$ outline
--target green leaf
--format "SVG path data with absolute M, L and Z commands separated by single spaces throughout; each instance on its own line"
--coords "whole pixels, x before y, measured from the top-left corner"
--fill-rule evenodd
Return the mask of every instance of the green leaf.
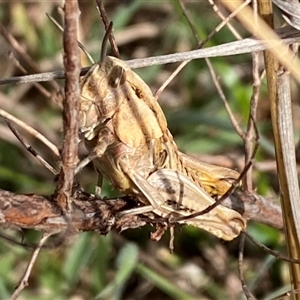
M 65 277 L 69 283 L 69 287 L 79 281 L 82 269 L 86 266 L 94 249 L 90 245 L 90 234 L 86 233 L 81 233 L 77 238 L 76 242 L 72 245 L 64 263 L 62 272 Z
M 102 299 L 106 298 L 110 295 L 109 299 L 116 300 L 121 299 L 122 293 L 125 285 L 128 279 L 131 275 L 135 268 L 138 262 L 138 248 L 135 244 L 131 243 L 127 243 L 121 250 L 118 255 L 116 259 L 116 266 L 118 270 L 114 279 L 99 295 L 97 295 L 95 299 Z
M 175 285 L 160 275 L 159 275 L 150 269 L 145 266 L 141 264 L 138 264 L 137 268 L 137 272 L 147 280 L 151 282 L 160 289 L 174 299 L 183 300 L 181 299 L 188 300 L 195 300 L 197 299 L 193 297 L 186 293 Z

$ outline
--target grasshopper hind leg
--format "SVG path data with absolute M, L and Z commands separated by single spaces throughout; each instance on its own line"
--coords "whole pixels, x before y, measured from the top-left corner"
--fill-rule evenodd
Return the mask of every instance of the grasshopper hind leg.
M 145 214 L 153 211 L 153 206 L 149 205 L 148 205 L 146 206 L 145 206 L 129 209 L 118 213 L 118 217 L 129 216 L 129 215 L 133 216 L 134 215 Z

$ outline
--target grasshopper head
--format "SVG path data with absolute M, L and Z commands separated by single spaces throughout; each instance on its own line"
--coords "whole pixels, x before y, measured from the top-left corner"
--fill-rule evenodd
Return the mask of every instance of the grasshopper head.
M 99 124 L 104 123 L 116 113 L 121 104 L 124 99 L 120 87 L 124 84 L 126 76 L 126 70 L 127 66 L 121 61 L 112 57 L 106 57 L 103 62 L 101 62 L 94 64 L 87 74 L 81 79 L 81 99 L 79 115 L 79 128 L 80 132 L 86 139 L 90 140 L 96 136 L 95 129 Z

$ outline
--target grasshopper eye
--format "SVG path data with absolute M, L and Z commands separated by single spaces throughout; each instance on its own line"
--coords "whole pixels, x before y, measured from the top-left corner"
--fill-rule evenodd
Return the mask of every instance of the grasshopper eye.
M 126 79 L 125 72 L 124 68 L 123 68 L 120 66 L 114 66 L 110 72 L 108 76 L 108 83 L 110 87 L 115 88 L 124 83 Z

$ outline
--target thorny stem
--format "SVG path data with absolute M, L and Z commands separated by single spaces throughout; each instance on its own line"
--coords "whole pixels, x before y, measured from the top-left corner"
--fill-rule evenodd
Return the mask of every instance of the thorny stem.
M 85 193 L 80 194 L 72 199 L 73 210 L 71 212 L 71 219 L 67 222 L 62 213 L 51 199 L 51 197 L 41 196 L 33 194 L 29 195 L 20 195 L 5 191 L 0 189 L 0 194 L 1 222 L 7 226 L 23 228 L 28 228 L 50 232 L 65 232 L 68 226 L 75 228 L 77 232 L 84 231 L 99 231 L 107 234 L 108 223 L 110 219 L 115 219 L 116 225 L 122 223 L 125 219 L 127 223 L 127 228 L 134 228 L 134 223 L 138 226 L 143 226 L 136 216 L 127 216 L 117 220 L 114 216 L 124 211 L 135 207 L 135 202 L 130 200 L 130 198 L 118 198 L 102 200 Z M 269 205 L 271 201 L 253 193 L 251 194 L 240 191 L 232 195 L 224 201 L 224 206 L 234 210 L 240 211 L 241 207 L 244 211 L 243 215 L 248 219 L 263 223 L 278 229 L 282 229 L 282 217 L 280 207 L 273 204 Z M 148 219 L 150 224 L 155 223 L 156 219 Z M 110 227 L 114 227 L 114 223 L 110 223 Z M 120 225 L 120 229 L 125 230 L 125 228 Z

